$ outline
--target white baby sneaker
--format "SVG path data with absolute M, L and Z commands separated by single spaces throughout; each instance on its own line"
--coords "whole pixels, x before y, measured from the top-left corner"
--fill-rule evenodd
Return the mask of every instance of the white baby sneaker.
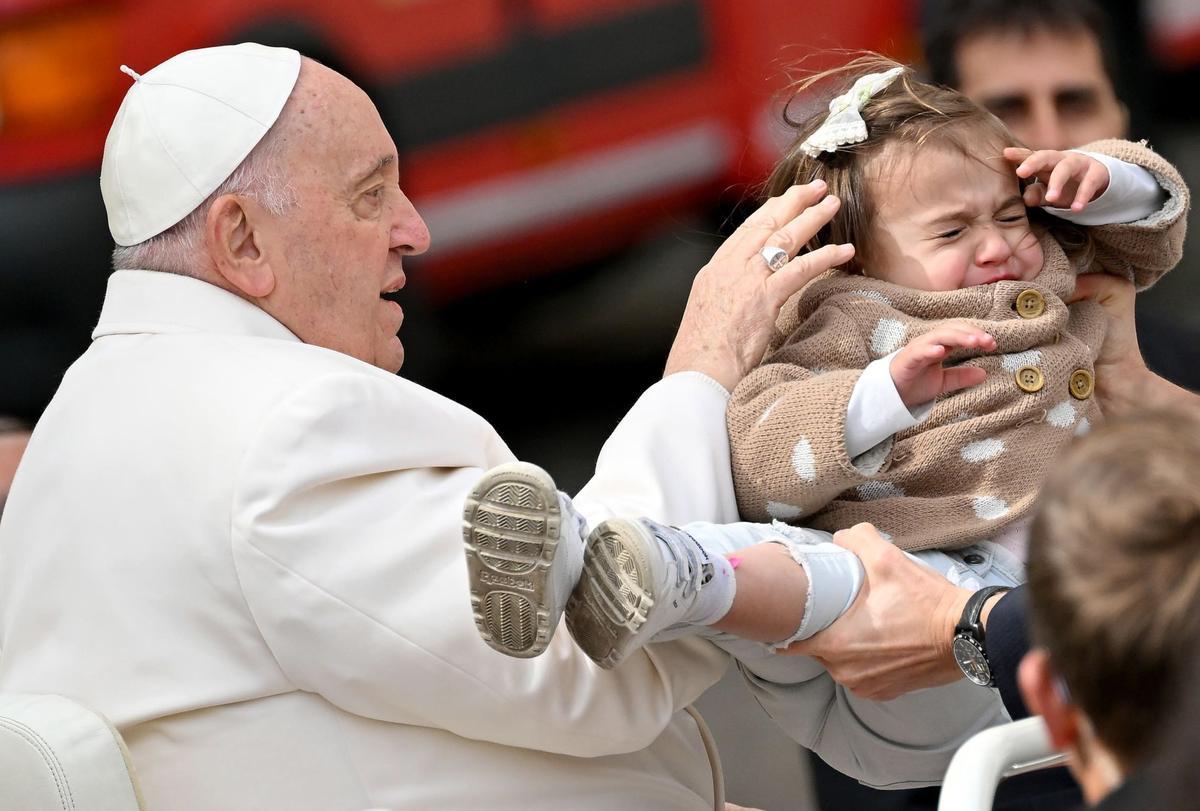
M 732 601 L 733 588 L 712 589 L 706 596 L 704 587 L 714 580 L 714 563 L 728 565 L 725 560 L 717 561 L 686 532 L 647 520 L 611 519 L 598 525 L 587 539 L 581 578 L 566 607 L 567 624 L 578 646 L 601 667 L 611 669 L 661 631 L 681 623 L 707 625 L 725 615 Z
M 558 624 L 568 598 L 580 575 L 586 524 L 566 495 L 559 492 L 549 474 L 534 464 L 515 462 L 492 468 L 478 482 L 466 500 L 462 521 L 473 615 L 481 637 L 491 647 L 510 656 L 525 658 L 537 656 L 546 649 Z

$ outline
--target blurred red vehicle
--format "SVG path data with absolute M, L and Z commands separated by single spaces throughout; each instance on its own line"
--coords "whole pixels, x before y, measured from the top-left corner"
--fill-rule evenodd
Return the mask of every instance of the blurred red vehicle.
M 198 3 L 156 0 L 0 0 L 0 298 L 32 296 L 53 278 L 58 289 L 30 297 L 21 314 L 42 317 L 72 296 L 91 311 L 71 315 L 89 328 L 94 321 L 110 248 L 96 182 L 103 139 L 130 79 L 116 69 L 122 62 L 141 72 L 184 49 L 248 40 L 295 47 L 346 74 L 372 95 L 402 154 L 402 185 L 430 224 L 434 247 L 412 276 L 434 303 L 615 252 L 682 211 L 711 205 L 716 193 L 732 184 L 760 180 L 778 152 L 768 121 L 772 92 L 782 84 L 784 63 L 813 50 L 852 46 L 908 54 L 910 2 L 879 3 L 862 0 L 208 0 Z

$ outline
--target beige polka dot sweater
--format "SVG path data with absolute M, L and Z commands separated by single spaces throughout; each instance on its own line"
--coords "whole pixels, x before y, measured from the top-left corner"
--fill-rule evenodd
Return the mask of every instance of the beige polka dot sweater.
M 1106 321 L 1098 305 L 1088 301 L 1066 306 L 1077 272 L 1105 271 L 1130 278 L 1141 288 L 1149 285 L 1180 261 L 1189 193 L 1176 170 L 1144 145 L 1107 140 L 1085 147 L 1145 167 L 1170 195 L 1162 209 L 1138 223 L 1090 227 L 1096 254 L 1087 268 L 1075 267 L 1052 236 L 1041 237 L 1045 267 L 1032 282 L 1006 281 L 947 292 L 913 290 L 866 277 L 835 272 L 810 284 L 783 309 L 776 343 L 763 362 L 735 389 L 727 411 L 734 479 L 741 515 L 748 520 L 779 519 L 832 531 L 869 520 L 906 550 L 960 547 L 990 536 L 1028 514 L 1048 469 L 1068 441 L 1100 416 L 1093 389 L 1094 362 L 1103 342 Z M 955 351 L 948 361 L 981 367 L 988 373 L 984 384 L 939 398 L 927 420 L 851 460 L 845 445 L 845 422 L 850 395 L 865 366 L 949 319 L 964 319 L 995 336 L 995 352 Z

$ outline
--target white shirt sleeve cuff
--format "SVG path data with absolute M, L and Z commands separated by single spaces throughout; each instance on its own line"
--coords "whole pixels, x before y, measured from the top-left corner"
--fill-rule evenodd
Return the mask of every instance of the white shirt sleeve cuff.
M 1144 168 L 1104 154 L 1080 150 L 1072 150 L 1096 159 L 1105 165 L 1110 175 L 1109 185 L 1103 193 L 1089 204 L 1082 212 L 1075 213 L 1069 208 L 1043 207 L 1046 211 L 1061 219 L 1080 225 L 1089 226 L 1137 222 L 1157 212 L 1166 202 L 1168 194 L 1158 183 L 1152 174 Z
M 899 432 L 923 423 L 930 415 L 935 401 L 922 404 L 910 410 L 900 397 L 890 373 L 890 363 L 896 352 L 871 362 L 864 370 L 851 394 L 846 416 L 845 438 L 848 455 L 853 459 Z

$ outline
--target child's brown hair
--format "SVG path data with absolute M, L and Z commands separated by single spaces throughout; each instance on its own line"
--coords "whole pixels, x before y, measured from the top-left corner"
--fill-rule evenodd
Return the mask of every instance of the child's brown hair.
M 811 75 L 793 85 L 785 121 L 795 132 L 795 141 L 767 179 L 764 192 L 772 197 L 781 194 L 791 186 L 819 179 L 826 181 L 829 193 L 840 198 L 842 205 L 832 221 L 819 232 L 806 248 L 811 249 L 827 244 L 851 242 L 856 246 L 856 255 L 845 269 L 862 273 L 872 260 L 871 232 L 878 208 L 866 170 L 891 145 L 906 144 L 916 149 L 926 145 L 951 149 L 973 159 L 996 158 L 989 166 L 999 172 L 1003 166 L 1002 148 L 1021 145 L 1001 121 L 956 90 L 919 81 L 911 69 L 874 53 L 858 57 L 840 67 Z M 828 117 L 828 100 L 847 91 L 862 76 L 901 67 L 903 71 L 890 85 L 868 100 L 860 111 L 869 132 L 864 142 L 839 146 L 835 152 L 809 156 L 801 146 Z M 1084 246 L 1080 231 L 1067 227 L 1055 232 L 1074 253 Z M 816 98 L 821 102 L 814 112 L 794 119 L 789 111 L 797 105 L 813 112 Z M 900 159 L 912 158 L 910 154 L 901 154 Z

